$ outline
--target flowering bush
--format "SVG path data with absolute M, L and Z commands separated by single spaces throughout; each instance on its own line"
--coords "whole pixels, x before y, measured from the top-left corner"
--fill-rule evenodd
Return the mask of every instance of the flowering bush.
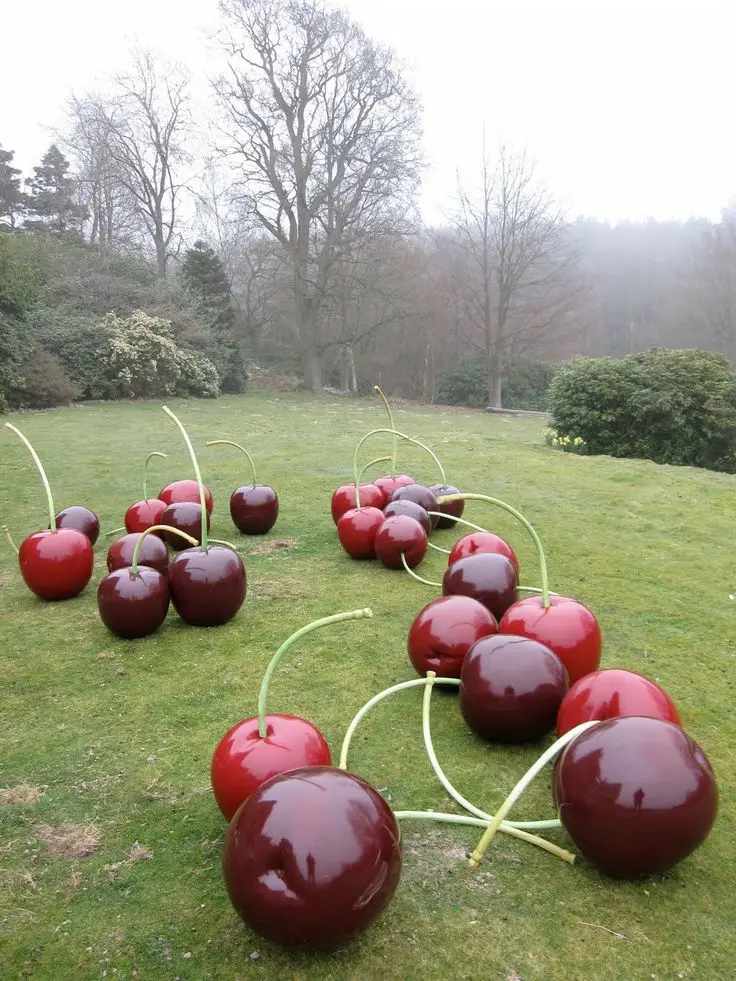
M 568 434 L 559 434 L 554 428 L 546 428 L 543 433 L 546 445 L 552 446 L 566 452 L 581 454 L 585 454 L 587 449 L 586 441 L 579 436 L 572 436 Z

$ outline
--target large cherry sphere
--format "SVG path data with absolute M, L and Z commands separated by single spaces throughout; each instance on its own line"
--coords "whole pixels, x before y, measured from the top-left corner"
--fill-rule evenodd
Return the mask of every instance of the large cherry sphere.
M 462 664 L 460 695 L 460 706 L 464 719 L 471 728 L 486 739 L 496 742 L 519 744 L 537 741 L 553 728 L 560 704 L 568 688 L 568 675 L 559 658 L 545 646 L 527 638 L 498 634 L 482 639 L 472 646 Z
M 477 601 L 469 597 L 457 595 L 441 597 L 430 602 L 419 613 L 411 625 L 407 639 L 407 648 L 412 664 L 420 676 L 426 675 L 428 671 L 434 671 L 438 677 L 459 678 L 464 659 L 469 649 L 481 638 L 497 632 L 497 622 L 488 609 Z
M 199 543 L 201 542 L 201 504 L 194 502 L 177 502 L 167 506 L 162 515 L 160 523 L 175 528 L 188 534 Z M 175 551 L 182 551 L 191 547 L 190 543 L 182 537 L 171 532 L 162 531 L 163 540 Z M 210 527 L 210 517 L 207 513 L 207 526 L 208 532 Z
M 358 509 L 350 509 L 341 516 L 337 525 L 338 536 L 344 550 L 352 559 L 372 559 L 376 558 L 375 545 L 376 535 L 384 520 L 384 514 L 380 509 L 373 507 L 362 507 Z
M 333 520 L 336 525 L 343 514 L 348 510 L 357 508 L 355 483 L 340 485 L 333 493 L 331 501 L 331 512 Z M 384 492 L 373 483 L 361 483 L 359 487 L 361 507 L 374 507 L 382 510 L 387 501 Z
M 452 502 L 442 503 L 437 505 L 437 510 L 447 516 L 437 519 L 436 528 L 441 529 L 452 528 L 456 523 L 452 518 L 458 518 L 462 516 L 465 506 L 465 500 L 457 500 Z M 443 496 L 455 495 L 460 493 L 459 489 L 453 485 L 443 484 L 435 484 L 429 486 L 430 492 L 438 499 Z
M 390 498 L 390 503 L 401 500 L 404 501 L 410 501 L 419 505 L 426 511 L 437 511 L 437 502 L 435 496 L 428 487 L 415 483 L 398 487 L 392 494 Z M 439 520 L 437 517 L 431 517 L 431 527 L 435 528 Z
M 306 950 L 335 948 L 368 928 L 391 900 L 402 870 L 399 826 L 388 804 L 375 789 L 355 775 L 339 769 L 319 766 L 302 768 L 273 778 L 254 792 L 239 809 L 229 826 L 224 849 L 223 870 L 230 901 L 248 926 L 277 943 Z
M 519 570 L 519 564 L 518 559 L 512 547 L 502 538 L 490 532 L 474 532 L 464 536 L 455 543 L 450 552 L 448 559 L 448 566 L 462 558 L 479 553 L 495 553 L 504 555 L 511 560 L 518 574 Z
M 428 547 L 428 539 L 423 527 L 413 518 L 406 515 L 397 515 L 384 520 L 375 536 L 375 549 L 377 558 L 390 569 L 403 569 L 402 553 L 409 567 L 413 568 L 420 563 L 426 554 Z
M 132 639 L 150 635 L 160 627 L 166 618 L 169 606 L 169 588 L 165 577 L 155 569 L 145 566 L 139 566 L 134 576 L 130 568 L 119 568 L 110 573 L 100 582 L 97 595 L 98 610 L 103 623 L 113 633 L 122 638 Z
M 99 520 L 96 514 L 88 508 L 76 505 L 72 505 L 61 510 L 55 515 L 56 526 L 60 529 L 75 529 L 86 535 L 92 545 L 96 543 L 100 530 Z
M 629 716 L 606 720 L 579 735 L 565 748 L 554 773 L 554 796 L 563 825 L 581 853 L 600 870 L 613 877 L 631 879 L 664 872 L 693 852 L 707 837 L 717 814 L 718 794 L 713 770 L 701 747 L 676 724 L 658 719 Z
M 154 532 L 144 538 L 138 557 L 139 565 L 150 567 L 155 569 L 165 576 L 168 570 L 168 551 L 165 544 Z M 108 573 L 117 569 L 131 567 L 135 547 L 141 537 L 141 533 L 133 533 L 121 537 L 109 546 L 107 554 L 107 563 Z
M 165 502 L 167 506 L 176 503 L 195 503 L 200 504 L 199 486 L 196 480 L 190 479 L 183 479 L 171 483 L 165 486 L 158 495 L 159 499 Z M 205 485 L 204 489 L 205 499 L 205 506 L 210 516 L 213 510 L 213 495 Z
M 229 822 L 241 804 L 261 785 L 278 774 L 306 766 L 331 765 L 331 755 L 329 747 L 323 735 L 311 722 L 295 716 L 280 714 L 266 714 L 267 733 L 265 737 L 258 735 L 258 717 L 247 718 L 234 726 L 223 736 L 214 753 L 211 765 L 211 782 L 218 808 Z
M 169 564 L 169 582 L 172 602 L 177 612 L 186 623 L 196 626 L 215 626 L 224 624 L 234 617 L 244 602 L 247 585 L 245 568 L 241 559 L 231 548 L 210 545 L 206 551 L 200 548 L 188 548 L 174 557 Z
M 93 547 L 87 536 L 80 531 L 71 529 L 46 530 L 31 534 L 21 543 L 18 558 L 21 575 L 29 589 L 43 600 L 61 600 L 75 597 L 85 588 L 91 577 L 94 563 Z
M 526 636 L 536 640 L 553 650 L 561 659 L 567 670 L 571 684 L 598 668 L 601 659 L 602 639 L 600 628 L 595 616 L 586 606 L 572 598 L 556 595 L 549 595 L 550 606 L 545 609 L 541 596 L 528 597 L 515 603 L 507 610 L 499 624 L 499 632 Z
M 424 529 L 426 534 L 429 535 L 432 529 L 431 519 L 426 510 L 418 504 L 409 500 L 397 500 L 389 502 L 383 510 L 383 514 L 386 518 L 398 515 L 406 515 L 412 517 L 420 523 Z
M 243 534 L 255 535 L 266 534 L 274 525 L 278 517 L 279 505 L 278 497 L 274 489 L 269 486 L 260 484 L 252 484 L 239 487 L 230 496 L 230 512 L 233 522 L 238 530 Z
M 654 717 L 680 725 L 680 716 L 670 696 L 656 683 L 642 675 L 625 669 L 604 669 L 587 674 L 572 685 L 562 702 L 557 719 L 556 731 L 559 737 L 583 722 L 595 720 L 601 721 L 621 716 L 633 716 Z
M 126 510 L 124 518 L 125 529 L 130 534 L 142 532 L 155 525 L 162 523 L 162 517 L 167 507 L 166 502 L 158 498 L 137 501 Z M 162 532 L 155 532 L 154 535 L 162 535 Z
M 404 474 L 397 475 L 387 475 L 376 478 L 373 483 L 383 491 L 387 502 L 394 491 L 399 487 L 415 483 L 414 478 Z
M 516 593 L 518 578 L 514 565 L 506 556 L 495 553 L 478 553 L 461 559 L 449 566 L 443 576 L 442 589 L 444 595 L 467 595 L 479 601 L 499 620 L 516 599 Z

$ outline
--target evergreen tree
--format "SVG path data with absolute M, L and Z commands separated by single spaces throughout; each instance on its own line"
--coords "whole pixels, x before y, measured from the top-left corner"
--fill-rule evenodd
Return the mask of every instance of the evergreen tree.
M 28 200 L 21 187 L 20 170 L 12 166 L 14 151 L 4 150 L 0 145 L 0 228 L 7 228 L 14 229 L 26 206 Z
M 31 192 L 28 209 L 38 219 L 26 222 L 26 227 L 33 229 L 42 229 L 59 232 L 77 229 L 85 215 L 85 209 L 75 202 L 75 181 L 68 175 L 69 163 L 53 143 L 42 159 L 41 164 L 34 168 L 34 176 L 26 182 Z
M 195 300 L 212 332 L 215 349 L 210 355 L 218 370 L 222 392 L 237 393 L 245 390 L 246 375 L 235 332 L 236 310 L 229 281 L 223 263 L 213 250 L 203 240 L 198 240 L 185 254 L 182 267 L 182 275 L 186 288 Z

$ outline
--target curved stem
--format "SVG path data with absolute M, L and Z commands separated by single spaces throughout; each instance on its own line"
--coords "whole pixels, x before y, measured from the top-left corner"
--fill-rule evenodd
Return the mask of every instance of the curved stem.
M 435 544 L 428 540 L 428 547 L 436 551 L 440 552 L 444 554 L 449 555 L 451 551 Z
M 266 711 L 266 702 L 272 676 L 282 656 L 295 642 L 308 633 L 325 626 L 344 621 L 373 617 L 371 608 L 363 608 L 326 617 L 315 621 L 299 629 L 282 644 L 273 656 L 266 669 L 260 688 L 258 700 L 258 730 L 260 738 L 265 738 L 267 734 Z
M 23 442 L 29 450 L 40 475 L 46 494 L 49 513 L 49 520 L 50 530 L 54 533 L 57 529 L 55 511 L 50 486 L 45 471 L 37 454 L 31 444 L 27 439 L 16 427 L 6 421 L 5 426 L 15 433 Z
M 360 472 L 358 476 L 359 481 L 362 480 L 364 472 L 380 462 L 390 461 L 393 459 L 389 456 L 382 456 L 372 460 L 363 467 Z
M 212 538 L 209 538 L 209 544 L 214 544 L 226 547 L 235 552 L 237 552 L 236 546 L 229 542 L 225 540 L 221 540 Z
M 489 533 L 488 530 L 478 525 L 463 518 L 458 518 L 453 515 L 453 521 L 459 524 L 461 524 L 480 532 Z M 435 517 L 446 518 L 449 516 L 445 513 L 441 512 L 427 511 L 430 517 L 437 516 Z
M 374 390 L 382 400 L 388 416 L 389 424 L 389 428 L 394 431 L 392 449 L 392 473 L 396 475 L 397 443 L 397 436 L 395 430 L 393 415 L 390 405 L 385 395 L 379 386 L 375 385 Z
M 498 499 L 485 495 L 470 493 L 444 496 L 438 499 L 438 503 L 448 503 L 460 500 L 477 500 L 493 504 L 505 510 L 522 523 L 531 536 L 537 549 L 540 565 L 542 597 L 543 606 L 546 608 L 550 607 L 548 577 L 546 561 L 541 541 L 536 531 L 527 519 L 518 511 L 510 505 Z
M 168 455 L 164 453 L 156 451 L 152 451 L 146 458 L 143 469 L 143 500 L 148 501 L 147 490 L 147 468 L 150 460 L 155 457 L 167 459 Z
M 4 532 L 11 547 L 17 554 L 19 554 L 19 550 L 12 537 L 9 531 L 8 526 L 4 524 L 2 527 L 3 532 Z
M 206 502 L 203 483 L 200 470 L 194 449 L 190 439 L 185 429 L 180 421 L 174 413 L 166 406 L 162 406 L 163 411 L 174 421 L 180 430 L 185 440 L 193 466 L 198 485 L 199 491 L 201 510 L 201 527 L 200 546 L 202 550 L 206 552 L 208 543 L 207 534 L 207 515 Z
M 517 591 L 528 592 L 538 594 L 542 594 L 543 590 L 539 587 L 534 587 L 521 585 L 517 585 L 516 589 Z M 549 589 L 549 595 L 554 596 L 561 595 Z
M 425 748 L 434 772 L 442 786 L 454 800 L 470 813 L 487 825 L 493 820 L 493 816 L 479 809 L 464 797 L 451 783 L 445 774 L 440 765 L 435 752 L 431 735 L 430 720 L 430 712 L 432 689 L 438 679 L 433 671 L 427 672 L 422 709 L 422 729 Z M 562 823 L 557 819 L 533 822 L 508 822 L 516 827 L 534 828 L 538 829 L 559 828 Z
M 213 445 L 230 445 L 240 450 L 246 457 L 249 463 L 251 469 L 253 486 L 256 486 L 256 474 L 254 462 L 249 452 L 240 444 L 231 440 L 219 439 L 215 440 L 206 441 L 205 445 L 209 447 Z
M 499 809 L 473 852 L 469 863 L 472 868 L 477 867 L 500 825 L 511 808 L 538 774 L 550 760 L 554 759 L 564 747 L 582 733 L 591 727 L 599 724 L 598 719 L 580 724 L 566 733 L 557 740 L 543 753 L 511 791 Z
M 424 449 L 434 460 L 440 472 L 443 485 L 447 483 L 444 470 L 439 460 L 433 451 L 423 443 L 395 429 L 378 428 L 366 434 L 358 443 L 354 452 L 354 475 L 357 486 L 358 468 L 358 454 L 364 442 L 369 438 L 375 435 L 383 433 L 394 434 Z
M 121 532 L 127 532 L 127 530 L 124 526 L 112 530 L 106 533 L 104 537 L 109 537 L 113 535 L 118 534 Z
M 142 532 L 134 548 L 131 564 L 131 576 L 136 577 L 138 570 L 139 557 L 143 541 L 149 534 L 159 531 L 166 531 L 177 535 L 187 540 L 193 547 L 198 544 L 195 538 L 180 530 L 168 525 L 161 524 L 152 526 Z
M 442 812 L 401 810 L 393 812 L 397 820 L 431 820 L 446 823 L 487 828 L 489 821 L 463 815 L 455 815 Z M 536 845 L 572 865 L 575 861 L 574 854 L 538 836 L 530 834 L 516 827 L 502 824 L 499 830 L 509 835 Z
M 426 585 L 439 588 L 443 585 L 442 584 L 425 579 L 417 574 L 411 569 L 406 561 L 405 555 L 402 551 L 401 556 L 402 562 L 405 569 L 414 579 Z

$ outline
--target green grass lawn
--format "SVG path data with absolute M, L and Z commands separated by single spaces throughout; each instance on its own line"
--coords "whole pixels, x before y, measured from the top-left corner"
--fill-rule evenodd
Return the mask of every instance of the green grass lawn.
M 214 746 L 231 725 L 254 712 L 261 675 L 273 651 L 294 630 L 317 617 L 370 604 L 376 616 L 315 633 L 293 648 L 274 679 L 269 709 L 306 715 L 324 731 L 336 757 L 346 727 L 359 707 L 380 689 L 415 676 L 404 647 L 410 622 L 438 592 L 374 563 L 353 563 L 340 549 L 329 511 L 331 491 L 350 475 L 353 447 L 367 429 L 385 424 L 377 402 L 258 391 L 212 402 L 172 402 L 198 449 L 205 480 L 215 495 L 212 535 L 233 540 L 226 498 L 248 475 L 236 450 L 204 447 L 204 440 L 222 437 L 244 442 L 255 457 L 259 479 L 276 487 L 282 504 L 278 524 L 265 539 L 240 539 L 249 580 L 246 604 L 232 623 L 211 631 L 183 626 L 174 612 L 156 636 L 128 643 L 109 635 L 96 614 L 95 592 L 105 566 L 103 541 L 97 544 L 94 580 L 78 599 L 46 605 L 24 588 L 11 548 L 0 542 L 0 660 L 2 736 L 0 787 L 28 789 L 3 796 L 0 811 L 0 970 L 1 978 L 76 979 L 367 979 L 514 981 L 732 979 L 735 959 L 736 828 L 734 822 L 736 604 L 733 550 L 736 478 L 697 470 L 561 454 L 541 442 L 542 422 L 467 411 L 397 408 L 397 427 L 428 443 L 443 461 L 449 480 L 465 490 L 500 496 L 530 517 L 546 546 L 552 589 L 574 595 L 595 610 L 604 634 L 603 666 L 629 667 L 661 682 L 676 700 L 686 729 L 705 749 L 718 775 L 722 806 L 706 844 L 668 875 L 633 884 L 605 879 L 581 860 L 573 868 L 525 843 L 499 835 L 479 870 L 470 871 L 464 853 L 479 840 L 476 830 L 417 823 L 403 824 L 404 870 L 395 900 L 370 931 L 335 954 L 289 954 L 249 932 L 229 905 L 219 866 L 225 826 L 209 789 L 209 763 Z M 140 469 L 145 454 L 155 449 L 171 455 L 152 464 L 154 488 L 191 472 L 183 440 L 157 402 L 84 406 L 7 418 L 30 438 L 46 466 L 58 506 L 83 503 L 97 511 L 104 531 L 119 526 L 126 506 L 140 496 Z M 352 744 L 350 767 L 385 793 L 396 809 L 455 809 L 433 776 L 421 742 L 421 692 L 415 689 L 387 700 L 368 716 Z M 476 804 L 492 811 L 541 749 L 489 747 L 465 728 L 453 697 L 436 694 L 433 713 L 435 747 L 452 781 Z M 27 450 L 9 430 L 0 429 L 0 511 L 17 539 L 45 525 L 44 494 Z M 474 502 L 465 515 L 509 538 L 520 556 L 524 583 L 539 585 L 534 548 L 510 516 Z M 548 772 L 531 788 L 512 815 L 520 820 L 553 817 Z M 437 477 L 432 461 L 415 448 L 400 448 L 400 468 L 429 483 Z M 65 858 L 62 830 L 72 827 L 88 845 L 89 855 Z M 443 556 L 431 552 L 420 569 L 427 578 L 441 578 Z M 365 460 L 390 447 L 382 436 Z M 447 545 L 458 535 L 441 531 L 435 539 Z

